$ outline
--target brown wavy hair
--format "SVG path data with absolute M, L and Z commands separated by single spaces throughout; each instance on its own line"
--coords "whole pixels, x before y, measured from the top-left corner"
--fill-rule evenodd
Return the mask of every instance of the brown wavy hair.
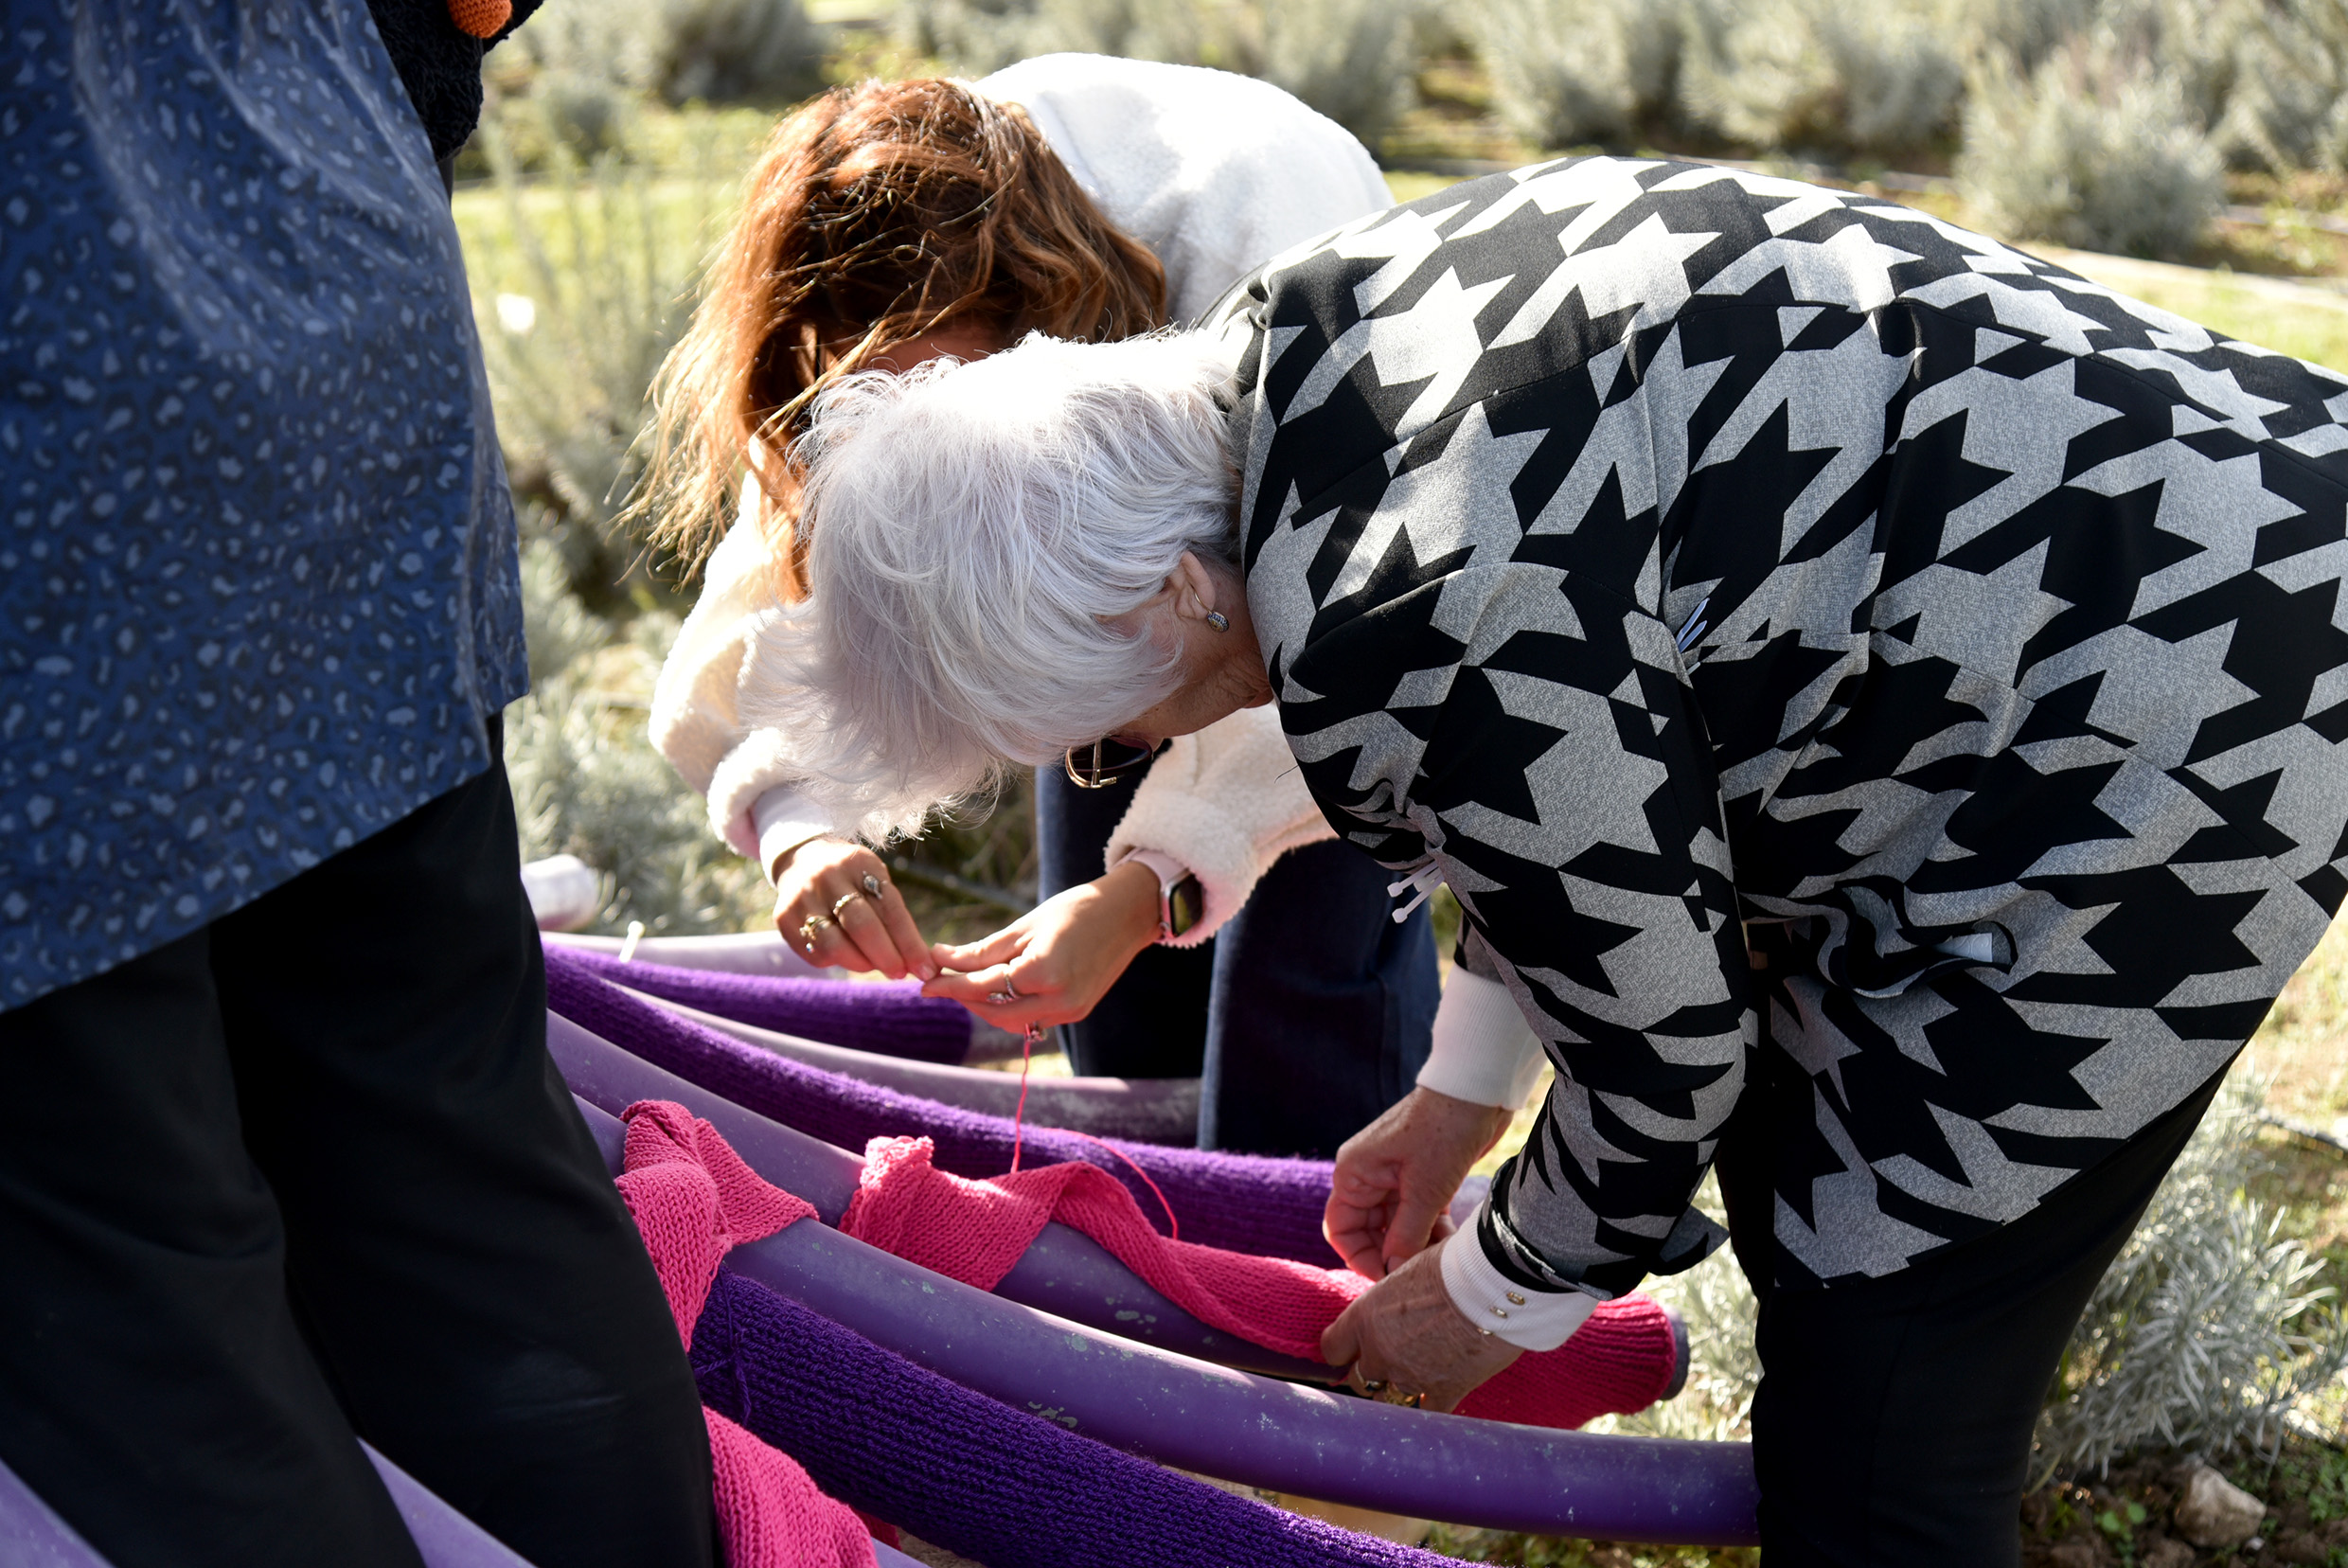
M 758 524 L 770 532 L 785 598 L 805 597 L 805 540 L 799 531 L 791 443 L 804 432 L 810 404 L 825 387 L 913 339 L 952 325 L 991 329 L 1007 342 L 1033 330 L 1066 339 L 1107 340 L 1138 334 L 1165 324 L 1164 269 L 1147 249 L 1117 230 L 1078 186 L 1021 108 L 994 103 L 962 81 L 927 79 L 834 88 L 781 121 L 750 177 L 742 211 L 714 258 L 695 317 L 655 381 L 655 447 L 640 507 L 651 515 L 654 542 L 696 568 L 727 527 L 738 472 L 747 466 L 769 502 Z

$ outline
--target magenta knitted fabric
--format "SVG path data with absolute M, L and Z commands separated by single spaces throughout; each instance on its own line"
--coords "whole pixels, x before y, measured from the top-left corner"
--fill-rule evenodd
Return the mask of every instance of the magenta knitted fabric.
M 1097 1167 L 1072 1164 L 1039 1167 L 976 1183 L 934 1169 L 929 1139 L 874 1139 L 856 1195 L 840 1221 L 840 1230 L 900 1257 L 990 1292 L 1052 1219 L 1095 1239 L 1155 1291 L 1203 1323 L 1286 1355 L 1319 1361 L 1322 1333 L 1372 1283 L 1348 1270 L 1244 1255 L 1162 1237 L 1146 1221 L 1130 1192 Z M 1639 1413 L 1659 1399 L 1677 1369 L 1676 1336 L 1666 1316 L 1651 1299 L 1636 1293 L 1600 1304 L 1577 1332 L 1556 1350 L 1524 1354 L 1468 1396 L 1459 1414 L 1573 1430 L 1602 1415 Z
M 645 1102 L 629 1108 L 624 1171 L 616 1185 L 640 1232 L 687 1348 L 723 1255 L 735 1245 L 760 1238 L 817 1213 L 810 1204 L 761 1180 L 709 1126 L 670 1102 Z M 849 1509 L 823 1493 L 800 1465 L 733 1420 L 704 1407 L 711 1453 L 715 1511 L 728 1568 L 875 1568 L 876 1555 L 864 1526 Z
M 948 1064 L 960 1063 L 969 1050 L 971 1015 L 956 1002 L 920 996 L 917 982 L 865 982 L 728 973 L 634 961 L 622 965 L 614 955 L 586 950 L 549 947 L 549 967 L 560 957 L 606 980 L 738 1022 L 822 1042 L 906 1059 Z
M 704 1401 L 799 1460 L 827 1494 L 991 1568 L 1454 1568 L 1452 1559 L 1347 1531 L 1221 1491 L 965 1389 L 738 1275 L 721 1272 L 695 1332 L 692 1358 Z
M 875 1136 L 921 1135 L 934 1140 L 937 1168 L 981 1179 L 1008 1171 L 1013 1145 L 1010 1121 L 902 1094 L 780 1058 L 632 997 L 601 980 L 573 953 L 550 948 L 547 953 L 548 1007 L 611 1042 L 735 1103 L 845 1149 L 861 1149 Z M 1156 1182 L 1178 1217 L 1183 1238 L 1231 1250 L 1327 1266 L 1338 1261 L 1319 1228 L 1332 1176 L 1329 1163 L 1210 1152 L 1117 1141 L 1113 1147 Z M 1156 1199 L 1114 1153 L 1085 1138 L 1031 1124 L 1024 1131 L 1025 1162 L 1039 1164 L 1078 1162 L 1098 1166 L 1128 1185 L 1147 1214 L 1156 1215 Z

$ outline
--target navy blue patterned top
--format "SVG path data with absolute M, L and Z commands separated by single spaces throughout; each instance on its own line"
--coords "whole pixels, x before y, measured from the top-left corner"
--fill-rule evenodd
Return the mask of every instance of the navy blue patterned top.
M 194 931 L 487 768 L 486 721 L 526 688 L 513 527 L 455 234 L 425 134 L 360 0 L 249 8 L 220 0 L 26 0 L 0 26 L 0 1008 L 20 1004 Z

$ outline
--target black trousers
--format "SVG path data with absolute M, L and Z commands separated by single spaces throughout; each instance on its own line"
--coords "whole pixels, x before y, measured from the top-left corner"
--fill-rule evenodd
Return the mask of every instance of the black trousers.
M 1079 1073 L 1135 1078 L 1202 1078 L 1199 1148 L 1329 1159 L 1345 1139 L 1410 1091 L 1429 1052 L 1440 985 L 1429 917 L 1424 906 L 1400 924 L 1392 920 L 1391 875 L 1351 845 L 1327 840 L 1288 852 L 1266 873 L 1241 910 L 1201 948 L 1147 948 L 1083 1021 L 1059 1028 L 1073 1064 Z M 1108 839 L 1131 802 L 1139 778 L 1097 791 L 1078 789 L 1056 767 L 1038 772 L 1038 839 L 1041 891 L 1045 897 L 1100 876 Z
M 1757 1346 L 1764 1373 L 1752 1412 L 1764 1559 L 1770 1568 L 2012 1568 L 2020 1561 L 2019 1508 L 2034 1427 L 2070 1336 L 2088 1300 L 2214 1098 L 2224 1074 L 2016 1221 L 1884 1277 L 1787 1290 L 1771 1285 L 1774 1206 L 1767 1118 L 1737 1115 L 1717 1160 L 1735 1251 L 1759 1298 Z
M 224 1568 L 417 1568 L 420 1558 L 355 1440 L 362 1436 L 541 1568 L 708 1568 L 714 1550 L 706 1436 L 687 1363 L 649 1262 L 544 1046 L 543 958 L 516 873 L 519 853 L 503 769 L 496 768 L 200 932 L 0 1017 L 0 1069 L 16 1111 L 0 1144 L 0 1457 L 119 1568 L 220 1564 Z

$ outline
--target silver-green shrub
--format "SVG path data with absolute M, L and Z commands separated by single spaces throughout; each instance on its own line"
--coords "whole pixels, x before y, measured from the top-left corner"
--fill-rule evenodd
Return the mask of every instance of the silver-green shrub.
M 592 613 L 570 588 L 569 568 L 554 540 L 542 536 L 529 542 L 522 550 L 520 566 L 529 673 L 534 688 L 556 678 L 611 643 L 617 633 L 614 625 Z
M 2189 106 L 2181 81 L 2107 27 L 2066 44 L 2027 75 L 1998 62 L 1985 62 L 1975 74 L 1956 173 L 1961 187 L 1995 232 L 2090 250 L 2157 256 L 2182 255 L 2197 241 L 2223 202 L 2222 160 Z
M 650 687 L 679 622 L 662 611 L 637 615 L 624 631 L 597 616 L 569 590 L 560 556 L 543 540 L 524 552 L 523 587 L 534 690 L 506 713 L 505 754 L 525 862 L 568 852 L 601 874 L 608 897 L 589 930 L 616 933 L 636 919 L 659 935 L 743 930 L 756 923 L 766 907 L 766 886 L 755 864 L 735 855 L 710 833 L 702 798 L 685 788 L 647 739 L 646 722 Z
M 571 587 L 600 606 L 623 584 L 657 587 L 644 572 L 644 541 L 621 517 L 643 467 L 650 379 L 689 318 L 693 287 L 730 189 L 718 149 L 685 146 L 682 160 L 655 161 L 626 146 L 585 160 L 561 144 L 548 147 L 538 176 L 525 176 L 511 145 L 540 112 L 536 90 L 525 99 L 506 101 L 485 119 L 481 134 L 504 221 L 478 241 L 473 276 L 494 277 L 477 303 L 484 353 L 508 469 L 524 500 L 525 534 L 554 540 L 565 558 Z
M 2234 39 L 2231 90 L 2213 137 L 2232 161 L 2281 171 L 2296 168 L 2348 171 L 2348 9 L 2334 0 L 2267 0 L 2254 6 L 2254 25 L 2241 25 Z M 2249 0 L 2231 8 L 2239 13 Z
M 1671 0 L 1474 0 L 1459 22 L 1488 69 L 1496 109 L 1510 131 L 1533 148 L 1551 149 L 1622 139 L 1669 112 L 1676 95 L 1685 24 L 1682 6 Z
M 1685 111 L 1693 120 L 1732 140 L 1770 148 L 1824 148 L 1887 154 L 1925 147 L 1943 137 L 1954 123 L 1965 87 L 1964 40 L 1942 0 L 1708 0 L 1695 7 L 1681 84 Z
M 1372 146 L 1411 98 L 1418 0 L 904 0 L 898 12 L 898 35 L 907 45 L 975 77 L 1039 54 L 1076 51 L 1221 68 L 1260 78 L 1285 88 Z
M 1205 51 L 1202 31 L 1206 20 L 1197 0 L 901 0 L 896 23 L 899 40 L 917 52 L 938 58 L 961 72 L 976 78 L 1039 54 L 1080 52 L 1197 64 Z
M 690 101 L 782 103 L 818 87 L 827 37 L 807 15 L 800 0 L 565 0 L 545 9 L 515 35 L 515 45 L 537 68 L 557 77 L 655 95 L 671 104 Z
M 1238 62 L 1251 74 L 1279 85 L 1372 147 L 1413 99 L 1415 63 L 1414 0 L 1259 0 L 1261 46 L 1253 60 Z
M 2064 1371 L 2039 1428 L 2037 1460 L 2041 1477 L 2099 1468 L 2133 1450 L 2152 1443 L 2215 1455 L 2275 1445 L 2293 1411 L 2348 1369 L 2348 1329 L 2326 1289 L 2311 1285 L 2322 1266 L 2302 1242 L 2281 1236 L 2279 1219 L 2244 1192 L 2261 1164 L 2256 1135 L 2261 1087 L 2246 1076 L 2230 1081 L 2159 1192 L 2130 1240 L 2096 1290 L 2065 1357 Z

